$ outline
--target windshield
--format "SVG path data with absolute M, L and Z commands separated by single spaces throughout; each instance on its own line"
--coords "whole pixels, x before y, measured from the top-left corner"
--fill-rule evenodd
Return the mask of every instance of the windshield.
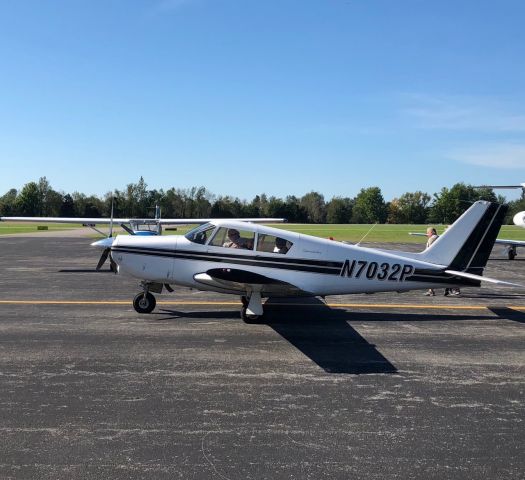
M 216 226 L 210 223 L 206 223 L 195 228 L 189 231 L 185 236 L 185 238 L 192 242 L 201 244 L 205 244 Z

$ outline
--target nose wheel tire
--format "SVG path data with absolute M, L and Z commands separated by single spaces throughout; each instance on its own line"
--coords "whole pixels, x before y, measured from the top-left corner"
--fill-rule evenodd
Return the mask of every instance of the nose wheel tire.
M 151 313 L 154 309 L 156 305 L 156 300 L 154 296 L 148 292 L 145 296 L 143 292 L 141 292 L 134 297 L 133 304 L 135 310 L 139 313 L 144 314 Z

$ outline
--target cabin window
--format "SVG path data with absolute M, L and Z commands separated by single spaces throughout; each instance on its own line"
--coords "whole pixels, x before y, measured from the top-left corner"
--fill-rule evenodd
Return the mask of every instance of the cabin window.
M 263 252 L 285 254 L 289 251 L 293 244 L 292 242 L 281 237 L 277 237 L 277 236 L 259 233 L 258 237 L 257 250 Z
M 201 225 L 189 231 L 185 236 L 185 238 L 192 242 L 201 244 L 205 244 L 210 237 L 213 232 L 215 228 L 215 225 L 209 223 Z
M 254 244 L 254 239 L 255 235 L 253 231 L 239 229 L 227 227 L 220 227 L 210 242 L 211 247 L 212 246 L 241 249 L 253 250 Z

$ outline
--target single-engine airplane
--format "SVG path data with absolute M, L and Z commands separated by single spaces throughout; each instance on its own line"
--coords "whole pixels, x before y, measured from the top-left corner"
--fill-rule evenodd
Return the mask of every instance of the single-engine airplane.
M 192 230 L 185 235 L 158 237 L 118 236 L 114 239 L 105 239 L 91 244 L 100 248 L 109 248 L 119 274 L 130 275 L 140 280 L 142 291 L 135 296 L 133 304 L 138 313 L 150 313 L 155 308 L 156 300 L 152 293 L 161 293 L 164 287 L 172 292 L 171 285 L 180 285 L 201 290 L 240 295 L 242 303 L 241 316 L 247 323 L 257 321 L 264 313 L 262 299 L 267 297 L 314 296 L 391 291 L 401 291 L 456 286 L 480 286 L 481 281 L 517 286 L 522 286 L 481 276 L 507 210 L 507 206 L 478 200 L 430 247 L 421 253 L 392 251 L 347 244 L 261 225 L 229 220 L 211 221 Z

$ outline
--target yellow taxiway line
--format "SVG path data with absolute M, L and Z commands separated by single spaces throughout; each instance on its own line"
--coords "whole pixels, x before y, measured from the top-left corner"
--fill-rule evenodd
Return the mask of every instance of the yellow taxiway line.
M 379 309 L 383 308 L 390 309 L 416 309 L 439 310 L 447 309 L 450 310 L 485 310 L 490 306 L 484 305 L 455 305 L 451 304 L 447 305 L 413 304 L 365 303 L 333 303 L 319 304 L 297 303 L 278 303 L 273 306 L 303 306 L 314 307 L 327 306 L 331 308 L 364 308 Z M 88 300 L 0 300 L 0 305 L 131 305 L 132 301 L 116 300 L 102 300 L 98 301 Z M 156 305 L 177 306 L 241 306 L 240 302 L 214 301 L 159 301 Z M 501 305 L 504 307 L 519 310 L 525 310 L 525 306 L 521 306 Z

